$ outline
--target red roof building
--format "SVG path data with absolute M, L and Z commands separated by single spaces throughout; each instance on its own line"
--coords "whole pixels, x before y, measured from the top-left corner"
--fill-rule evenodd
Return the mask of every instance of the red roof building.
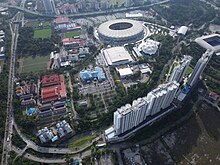
M 43 88 L 42 87 L 41 93 L 42 103 L 45 103 L 60 100 L 62 98 L 66 98 L 67 93 L 66 90 L 64 75 L 46 75 L 48 76 L 44 76 L 42 80 L 42 84 Z M 52 81 L 50 76 L 55 77 Z
M 56 18 L 54 21 L 54 23 L 59 24 L 63 24 L 71 22 L 70 21 L 68 17 L 62 17 L 60 18 Z
M 214 92 L 210 92 L 209 94 L 209 98 L 213 100 L 213 101 L 217 101 L 219 97 L 219 95 L 218 94 Z
M 43 76 L 42 81 L 41 82 L 43 87 L 51 86 L 56 85 L 60 84 L 59 83 L 59 78 L 58 74 L 52 74 L 54 75 L 49 75 Z

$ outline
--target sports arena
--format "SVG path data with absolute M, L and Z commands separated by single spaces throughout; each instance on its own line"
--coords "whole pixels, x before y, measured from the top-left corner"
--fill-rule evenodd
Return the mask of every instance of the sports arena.
M 144 29 L 141 23 L 137 21 L 133 20 L 125 19 L 118 19 L 114 20 L 111 20 L 104 23 L 99 26 L 97 30 L 99 39 L 104 43 L 114 45 L 122 45 L 128 43 L 133 43 L 143 38 L 144 36 Z
M 196 39 L 195 41 L 201 46 L 206 49 L 210 49 L 214 51 L 217 54 L 215 55 L 220 55 L 220 35 L 218 34 L 210 34 L 212 35 L 208 35 L 197 38 Z

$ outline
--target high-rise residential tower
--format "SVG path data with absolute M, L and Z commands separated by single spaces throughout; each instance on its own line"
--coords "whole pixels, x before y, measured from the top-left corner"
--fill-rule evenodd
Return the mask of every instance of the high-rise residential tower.
M 43 0 L 44 10 L 45 8 L 45 14 L 51 15 L 52 14 L 56 14 L 56 10 L 54 0 Z
M 125 7 L 130 7 L 132 3 L 132 0 L 125 0 Z
M 186 70 L 187 70 L 192 59 L 192 58 L 193 57 L 189 56 L 184 55 L 184 57 L 179 63 L 177 66 L 175 66 L 170 77 L 170 81 L 169 79 L 170 83 L 171 81 L 175 81 L 179 83 L 182 81 L 184 76 L 185 76 Z
M 208 63 L 212 56 L 214 52 L 211 50 L 207 50 L 198 61 L 196 64 L 196 65 L 189 79 L 188 84 L 189 85 L 192 87 L 198 80 L 203 72 Z
M 120 108 L 119 107 L 115 113 L 114 111 L 114 127 L 116 135 L 119 135 L 128 131 L 142 123 L 148 117 L 156 114 L 160 112 L 161 110 L 166 108 L 170 106 L 174 99 L 179 86 L 179 83 L 178 83 L 174 81 L 166 84 L 163 84 L 149 93 L 148 94 L 147 96 L 142 98 L 138 98 L 138 99 L 133 101 L 132 105 L 128 104 L 125 105 Z

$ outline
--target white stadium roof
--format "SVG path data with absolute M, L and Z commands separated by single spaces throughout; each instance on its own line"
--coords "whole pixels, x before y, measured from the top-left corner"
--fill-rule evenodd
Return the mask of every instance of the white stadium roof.
M 181 26 L 178 31 L 178 34 L 186 35 L 187 31 L 188 31 L 188 27 L 186 26 Z
M 128 63 L 133 61 L 132 57 L 130 55 L 127 50 L 123 47 L 113 47 L 103 50 L 103 54 L 108 65 L 116 65 L 120 64 L 120 62 L 124 63 Z
M 220 35 L 218 34 L 210 34 L 212 35 L 208 35 L 200 37 L 195 39 L 196 44 L 197 43 L 204 48 L 207 49 L 213 50 L 216 54 L 216 55 L 220 55 L 220 45 L 216 44 L 218 45 L 213 45 L 209 42 L 207 41 L 210 40 L 211 42 L 212 38 L 215 43 L 214 39 L 215 40 L 218 42 L 220 42 Z
M 155 54 L 158 49 L 160 43 L 156 41 L 150 39 L 146 40 L 147 41 L 141 43 L 138 47 L 138 50 L 144 52 L 146 54 L 152 55 Z
M 98 33 L 110 38 L 126 38 L 132 36 L 134 36 L 138 34 L 143 32 L 144 30 L 144 29 L 141 23 L 138 21 L 127 19 L 117 19 L 115 20 L 111 20 L 106 22 L 102 24 L 98 27 Z M 131 26 L 131 27 L 121 30 L 114 30 L 109 27 L 115 24 L 120 24 L 118 23 L 123 23 L 130 24 Z

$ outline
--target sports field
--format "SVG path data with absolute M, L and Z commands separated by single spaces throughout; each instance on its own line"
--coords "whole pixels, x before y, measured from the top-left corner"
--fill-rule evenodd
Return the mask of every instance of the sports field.
M 39 38 L 43 38 L 41 39 L 46 38 L 50 38 L 51 36 L 52 31 L 50 30 L 52 29 L 48 28 L 46 29 L 42 29 L 38 30 L 40 29 L 34 31 L 34 37 L 35 39 Z
M 41 27 L 42 28 L 51 28 L 51 22 L 49 21 L 44 22 L 36 21 L 30 21 L 26 23 L 25 22 L 25 27 L 31 27 L 36 29 Z
M 109 0 L 109 3 L 112 5 L 116 5 L 117 2 L 119 7 L 120 6 L 126 1 L 122 0 Z
M 23 66 L 21 66 L 22 68 L 22 72 L 25 73 L 35 72 L 42 71 L 47 69 L 47 63 L 49 60 L 49 56 L 37 56 L 33 58 L 32 56 L 30 57 L 28 57 L 24 58 Z
M 81 33 L 80 31 L 73 31 L 71 32 L 66 32 L 65 34 L 65 38 L 73 38 L 82 34 Z

